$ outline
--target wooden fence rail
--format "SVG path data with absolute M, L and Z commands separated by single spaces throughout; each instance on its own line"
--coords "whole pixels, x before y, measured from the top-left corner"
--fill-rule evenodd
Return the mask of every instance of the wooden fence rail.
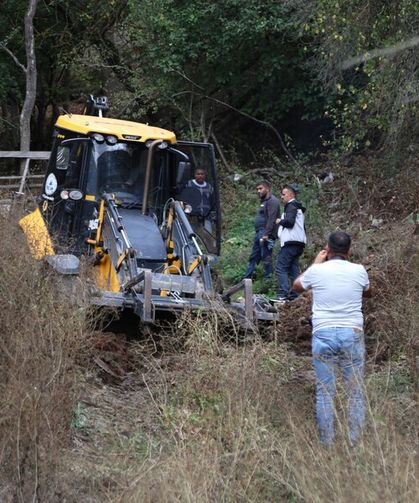
M 0 158 L 26 159 L 23 171 L 20 176 L 0 176 L 0 190 L 16 190 L 17 194 L 24 194 L 24 190 L 25 186 L 29 186 L 32 188 L 42 187 L 42 183 L 43 175 L 31 175 L 29 172 L 30 160 L 49 160 L 50 155 L 50 151 L 0 151 Z
M 40 160 L 48 160 L 50 156 L 50 151 L 0 151 L 0 158 L 12 158 L 19 159 Z
M 5 191 L 15 191 L 22 192 L 21 182 L 22 180 L 22 176 L 0 176 L 0 190 Z M 44 175 L 27 175 L 24 184 L 25 185 L 30 188 L 38 188 L 42 187 Z

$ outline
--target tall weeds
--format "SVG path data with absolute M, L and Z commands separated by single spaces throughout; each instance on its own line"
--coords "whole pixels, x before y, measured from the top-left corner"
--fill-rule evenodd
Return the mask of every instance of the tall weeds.
M 6 496 L 12 501 L 52 501 L 55 493 L 59 491 L 59 482 L 56 477 L 56 469 L 60 460 L 59 449 L 68 443 L 73 404 L 75 399 L 76 358 L 80 358 L 88 342 L 84 313 L 76 309 L 69 299 L 62 294 L 58 277 L 42 269 L 41 264 L 35 264 L 16 225 L 1 219 L 0 224 L 0 345 L 0 393 L 1 399 L 0 422 L 0 450 L 2 501 L 7 501 Z
M 336 405 L 337 439 L 334 448 L 326 449 L 319 444 L 314 415 L 314 381 L 309 359 L 295 356 L 276 336 L 270 344 L 258 337 L 225 340 L 226 323 L 214 322 L 210 314 L 180 319 L 176 331 L 183 339 L 183 367 L 188 371 L 171 374 L 170 386 L 160 384 L 164 380 L 149 381 L 148 391 L 158 425 L 151 436 L 159 439 L 160 449 L 148 452 L 147 461 L 135 468 L 115 502 L 258 502 L 287 501 L 386 502 L 419 500 L 419 487 L 417 480 L 419 437 L 414 381 L 408 363 L 412 342 L 417 336 L 418 317 L 417 284 L 418 249 L 412 226 L 398 226 L 389 229 L 384 248 L 370 258 L 369 267 L 374 295 L 367 304 L 368 368 L 365 386 L 367 417 L 363 437 L 354 448 L 348 439 L 345 395 L 340 391 Z M 383 247 L 383 243 L 368 238 L 368 247 Z M 363 246 L 361 234 L 357 242 Z
M 297 379 L 299 361 L 282 348 L 270 344 L 257 343 L 229 351 L 226 347 L 218 356 L 206 352 L 189 356 L 186 375 L 178 374 L 170 389 L 162 389 L 160 384 L 148 388 L 158 423 L 152 436 L 159 439 L 160 448 L 148 452 L 146 459 L 137 465 L 126 480 L 126 486 L 112 502 L 222 502 L 327 501 L 348 502 L 360 499 L 369 502 L 415 501 L 419 496 L 419 488 L 416 481 L 418 435 L 413 400 L 408 397 L 399 402 L 395 400 L 391 389 L 383 387 L 384 371 L 366 382 L 366 392 L 368 399 L 367 425 L 361 441 L 354 449 L 347 439 L 343 404 L 338 404 L 336 446 L 329 450 L 322 448 L 318 441 L 313 412 L 313 385 L 309 378 Z

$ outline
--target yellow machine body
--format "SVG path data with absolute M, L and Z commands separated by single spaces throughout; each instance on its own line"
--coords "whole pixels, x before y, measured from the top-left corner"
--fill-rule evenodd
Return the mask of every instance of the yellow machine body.
M 66 114 L 58 117 L 55 125 L 53 145 L 37 208 L 18 222 L 25 234 L 32 255 L 39 260 L 43 259 L 60 274 L 79 275 L 81 258 L 92 265 L 96 289 L 88 301 L 97 306 L 108 306 L 133 312 L 145 323 L 154 322 L 156 318 L 187 309 L 201 309 L 210 306 L 215 295 L 211 270 L 212 259 L 220 253 L 221 231 L 221 215 L 218 179 L 213 145 L 202 142 L 178 141 L 174 132 L 145 124 L 101 116 L 107 113 L 106 99 L 91 98 L 89 115 Z M 247 283 L 245 317 L 253 317 L 253 304 L 250 287 Z M 197 185 L 195 177 L 198 170 L 205 171 L 206 183 Z M 273 319 L 270 313 L 263 312 L 264 319 Z
M 32 255 L 35 259 L 40 260 L 46 256 L 55 254 L 53 244 L 46 225 L 39 208 L 38 208 L 21 219 L 19 223 L 26 237 L 29 248 Z
M 174 133 L 170 131 L 140 123 L 112 118 L 81 115 L 71 115 L 67 114 L 59 117 L 56 123 L 56 127 L 75 133 L 86 135 L 93 133 L 98 133 L 104 135 L 111 135 L 115 136 L 120 140 L 138 141 L 144 143 L 150 140 L 160 139 L 171 144 L 176 144 L 176 137 Z

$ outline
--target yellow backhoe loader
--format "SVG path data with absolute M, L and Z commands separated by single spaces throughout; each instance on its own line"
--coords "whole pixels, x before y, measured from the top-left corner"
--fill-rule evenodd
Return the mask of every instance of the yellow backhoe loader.
M 35 258 L 43 260 L 59 273 L 70 277 L 79 274 L 81 256 L 86 256 L 93 263 L 95 288 L 89 300 L 91 304 L 133 311 L 143 323 L 151 323 L 168 312 L 176 312 L 186 309 L 210 309 L 216 298 L 250 322 L 276 319 L 277 314 L 268 301 L 252 294 L 252 280 L 246 280 L 220 295 L 214 291 L 211 265 L 220 250 L 221 211 L 214 150 L 211 144 L 177 140 L 173 132 L 139 123 L 106 117 L 108 109 L 106 97 L 94 99 L 91 95 L 84 115 L 65 114 L 59 117 L 55 125 L 54 139 L 49 162 L 37 208 L 19 221 L 26 236 L 31 252 Z M 197 168 L 204 172 L 210 192 L 203 206 L 201 186 L 191 182 Z M 244 289 L 244 303 L 230 303 L 231 295 Z

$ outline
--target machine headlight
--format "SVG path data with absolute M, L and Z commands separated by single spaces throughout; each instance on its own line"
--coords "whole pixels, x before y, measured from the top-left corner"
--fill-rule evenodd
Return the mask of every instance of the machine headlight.
M 166 149 L 168 147 L 168 143 L 165 141 L 161 141 L 161 143 L 156 146 L 160 149 Z M 145 146 L 148 148 L 150 148 L 151 144 L 156 140 L 147 140 L 149 141 L 145 142 Z
M 110 136 L 106 136 L 106 143 L 110 145 L 114 145 L 116 144 L 118 140 L 117 137 L 109 135 Z
M 91 135 L 94 140 L 98 143 L 104 143 L 105 139 L 103 135 L 98 133 L 94 133 Z
M 68 195 L 69 199 L 77 201 L 77 200 L 81 200 L 83 196 L 83 194 L 80 190 L 76 189 L 69 191 Z

